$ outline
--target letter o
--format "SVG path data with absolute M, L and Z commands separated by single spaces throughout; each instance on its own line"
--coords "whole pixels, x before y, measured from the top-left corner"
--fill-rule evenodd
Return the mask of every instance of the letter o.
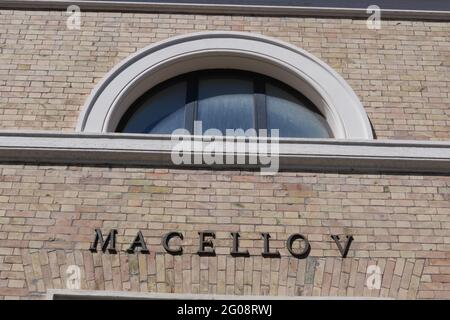
M 287 243 L 287 248 L 291 255 L 299 259 L 303 259 L 307 257 L 309 255 L 311 248 L 309 241 L 303 235 L 299 234 L 293 234 L 288 238 Z M 300 252 L 295 252 L 292 247 L 293 243 L 297 240 L 301 240 L 305 242 L 305 248 Z

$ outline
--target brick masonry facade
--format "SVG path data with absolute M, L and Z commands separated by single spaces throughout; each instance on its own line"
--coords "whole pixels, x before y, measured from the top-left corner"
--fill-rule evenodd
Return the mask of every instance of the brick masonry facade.
M 273 177 L 261 177 L 259 173 L 167 170 L 162 169 L 3 165 L 1 170 L 0 293 L 6 296 L 38 296 L 50 288 L 64 288 L 67 265 L 78 264 L 83 270 L 83 289 L 199 293 L 238 294 L 376 296 L 402 298 L 441 298 L 450 296 L 450 202 L 448 177 L 422 176 L 353 175 L 309 173 L 283 173 Z M 88 249 L 94 238 L 94 228 L 100 228 L 106 233 L 112 228 L 118 228 L 119 255 L 91 253 Z M 307 235 L 313 249 L 307 259 L 299 260 L 290 256 L 285 248 L 285 242 L 289 235 L 298 232 Z M 164 233 L 175 230 L 184 233 L 184 255 L 173 257 L 165 253 L 161 245 L 161 238 Z M 197 231 L 216 230 L 216 257 L 200 257 L 196 255 L 199 241 Z M 372 264 L 379 265 L 383 273 L 382 290 L 368 290 L 366 286 L 366 268 Z M 353 234 L 354 238 L 348 257 L 343 260 L 330 236 L 332 234 Z M 129 254 L 125 252 L 138 230 L 142 230 L 151 254 Z M 251 258 L 230 257 L 231 241 L 230 232 L 241 232 L 240 247 L 249 249 Z M 271 232 L 271 248 L 280 250 L 281 258 L 262 258 L 261 232 Z
M 180 170 L 91 166 L 54 166 L 23 164 L 0 164 L 0 298 L 44 298 L 47 288 L 65 288 L 67 265 L 77 265 L 82 269 L 81 288 L 95 290 L 253 295 L 358 296 L 405 298 L 450 298 L 450 178 L 446 176 L 284 173 L 268 178 L 253 172 Z M 0 10 L 0 130 L 44 130 L 72 132 L 84 103 L 97 82 L 121 60 L 144 46 L 175 35 L 206 30 L 229 30 L 259 33 L 281 39 L 306 50 L 332 66 L 353 88 L 365 107 L 378 139 L 450 140 L 450 24 L 441 22 L 405 21 L 383 21 L 382 30 L 368 31 L 364 20 L 121 13 L 90 12 L 82 14 L 82 30 L 66 30 L 66 13 L 54 11 L 20 11 Z M 89 248 L 96 227 L 106 233 L 113 228 L 118 229 L 118 254 L 90 253 Z M 308 237 L 312 248 L 309 258 L 301 260 L 291 257 L 285 248 L 287 236 L 299 232 Z M 184 233 L 184 255 L 174 257 L 165 253 L 161 245 L 162 234 L 175 230 Z M 199 257 L 197 231 L 215 230 L 216 257 Z M 124 251 L 139 230 L 143 232 L 151 254 L 129 254 Z M 343 259 L 331 238 L 332 234 L 353 234 L 354 239 L 347 258 Z M 382 270 L 381 290 L 368 290 L 366 268 L 375 264 Z M 230 256 L 231 241 L 230 232 L 241 233 L 240 246 L 251 251 L 248 258 Z M 263 258 L 261 232 L 268 232 L 272 235 L 271 248 L 280 250 L 281 258 Z
M 382 21 L 382 30 L 367 30 L 366 20 L 224 16 L 114 13 L 88 12 L 82 14 L 81 30 L 66 30 L 67 13 L 54 11 L 16 11 L 0 10 L 0 18 L 0 125 L 2 129 L 73 131 L 80 112 L 88 96 L 98 81 L 122 59 L 151 43 L 177 35 L 208 30 L 226 30 L 252 32 L 274 37 L 300 47 L 321 59 L 331 66 L 349 83 L 364 105 L 379 139 L 449 140 L 450 136 L 449 104 L 450 28 L 448 23 L 413 21 Z

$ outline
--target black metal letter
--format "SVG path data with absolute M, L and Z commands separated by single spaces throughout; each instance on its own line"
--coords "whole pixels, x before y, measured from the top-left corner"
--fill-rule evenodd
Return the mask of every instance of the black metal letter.
M 105 252 L 109 245 L 108 253 L 116 253 L 116 237 L 117 231 L 116 229 L 112 229 L 109 233 L 105 241 L 103 238 L 102 233 L 100 229 L 95 229 L 95 237 L 94 241 L 91 245 L 89 250 L 92 252 L 97 252 L 97 247 L 99 242 L 101 247 L 102 252 Z
M 299 259 L 303 259 L 307 257 L 309 255 L 311 248 L 309 241 L 302 235 L 300 234 L 293 234 L 288 238 L 287 243 L 287 248 L 291 255 Z M 305 246 L 303 250 L 300 252 L 295 252 L 293 249 L 293 243 L 297 240 L 301 240 L 305 242 Z
M 249 254 L 248 250 L 243 251 L 239 252 L 239 238 L 240 236 L 238 232 L 232 232 L 231 235 L 233 239 L 233 245 L 232 249 L 230 253 L 233 257 L 248 257 L 249 255 Z
M 215 256 L 214 243 L 210 240 L 205 240 L 205 237 L 209 237 L 213 239 L 215 239 L 215 233 L 210 231 L 205 231 L 203 232 L 199 232 L 200 242 L 199 249 L 197 253 L 201 256 Z M 210 247 L 210 250 L 205 249 Z
M 166 234 L 165 234 L 162 240 L 162 244 L 164 248 L 169 254 L 174 255 L 181 255 L 183 251 L 183 249 L 180 245 L 179 247 L 175 249 L 171 249 L 169 245 L 169 241 L 174 237 L 177 237 L 181 239 L 182 240 L 184 239 L 182 234 L 178 232 L 171 232 Z
M 140 247 L 140 252 L 143 253 L 149 253 L 149 250 L 148 250 L 143 236 L 141 232 L 142 231 L 139 231 L 136 236 L 134 240 L 130 246 L 127 250 L 128 253 L 134 253 L 136 248 L 139 247 Z
M 337 235 L 331 235 L 331 237 L 335 242 L 341 254 L 342 258 L 346 258 L 351 244 L 353 240 L 353 236 L 352 235 L 348 235 L 346 236 L 347 240 L 345 246 L 345 248 L 343 248 L 339 240 L 340 240 L 340 237 Z
M 262 234 L 264 241 L 264 251 L 262 254 L 263 257 L 270 258 L 280 257 L 280 254 L 278 250 L 274 251 L 275 252 L 270 252 L 269 244 L 270 234 L 268 233 L 262 233 Z

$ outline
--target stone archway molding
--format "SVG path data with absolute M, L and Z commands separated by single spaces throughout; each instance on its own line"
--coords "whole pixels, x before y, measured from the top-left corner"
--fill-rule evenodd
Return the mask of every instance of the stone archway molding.
M 314 103 L 325 116 L 336 139 L 373 139 L 372 130 L 366 113 L 359 99 L 347 82 L 327 64 L 305 51 L 285 42 L 257 34 L 236 32 L 201 32 L 174 37 L 146 47 L 125 59 L 111 70 L 95 88 L 88 99 L 78 121 L 77 130 L 81 132 L 102 133 L 113 132 L 124 113 L 135 100 L 153 86 L 181 74 L 204 69 L 236 69 L 260 73 L 277 79 L 300 91 Z

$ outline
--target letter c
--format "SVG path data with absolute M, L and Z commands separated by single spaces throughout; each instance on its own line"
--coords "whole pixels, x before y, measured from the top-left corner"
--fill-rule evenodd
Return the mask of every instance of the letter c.
M 183 251 L 183 249 L 180 245 L 178 248 L 174 249 L 170 248 L 169 243 L 169 242 L 173 237 L 177 237 L 182 240 L 184 239 L 183 235 L 181 233 L 177 232 L 171 232 L 164 235 L 162 240 L 162 244 L 164 248 L 169 254 L 174 255 L 181 255 Z

